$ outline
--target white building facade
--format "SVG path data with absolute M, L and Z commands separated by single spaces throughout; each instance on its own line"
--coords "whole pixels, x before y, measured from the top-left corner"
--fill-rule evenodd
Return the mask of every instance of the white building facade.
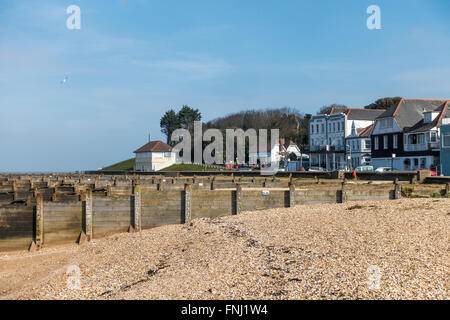
M 159 140 L 157 141 L 151 141 L 145 145 L 135 151 L 136 157 L 135 165 L 134 169 L 137 171 L 158 171 L 170 166 L 176 163 L 176 153 L 172 152 L 173 148 L 169 145 Z
M 447 100 L 402 99 L 399 104 L 389 109 L 382 115 L 375 122 L 371 137 L 372 141 L 372 163 L 375 168 L 382 167 L 392 167 L 396 170 L 407 171 L 419 169 L 425 169 L 438 170 L 440 166 L 440 127 L 444 120 L 450 116 L 450 112 Z
M 351 152 L 350 147 L 347 142 L 347 138 L 351 136 L 353 126 L 358 132 L 370 126 L 374 123 L 377 116 L 384 112 L 384 110 L 378 110 L 347 108 L 332 108 L 330 114 L 321 114 L 311 117 L 309 126 L 310 138 L 310 165 L 313 167 L 321 167 L 327 170 L 332 170 L 347 169 L 351 166 L 351 162 L 348 158 Z

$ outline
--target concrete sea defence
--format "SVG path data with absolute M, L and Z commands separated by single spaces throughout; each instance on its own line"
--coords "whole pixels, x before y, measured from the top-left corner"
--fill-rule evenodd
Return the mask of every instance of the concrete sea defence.
M 37 250 L 42 247 L 66 243 L 80 243 L 112 234 L 124 232 L 133 232 L 165 225 L 186 223 L 195 218 L 211 218 L 239 214 L 244 211 L 263 210 L 273 208 L 291 207 L 304 204 L 341 203 L 349 201 L 398 199 L 402 197 L 420 197 L 447 196 L 449 192 L 449 184 L 419 184 L 420 179 L 366 180 L 339 178 L 307 178 L 254 176 L 248 177 L 213 175 L 206 176 L 120 175 L 0 175 L 0 251 L 19 250 Z

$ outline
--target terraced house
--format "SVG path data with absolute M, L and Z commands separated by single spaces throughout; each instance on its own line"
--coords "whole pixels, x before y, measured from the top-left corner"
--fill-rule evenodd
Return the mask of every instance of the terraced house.
M 387 110 L 376 119 L 371 136 L 371 143 L 372 163 L 375 168 L 380 167 L 392 167 L 397 170 L 414 170 L 420 168 L 425 168 L 439 171 L 440 163 L 440 127 L 443 122 L 447 122 L 450 115 L 449 100 L 403 99 L 396 105 Z
M 442 170 L 443 175 L 448 176 L 450 176 L 450 119 L 443 119 L 443 124 L 441 128 L 441 146 L 440 159 Z
M 331 109 L 330 114 L 319 114 L 311 117 L 309 125 L 310 139 L 310 160 L 311 166 L 317 166 L 322 167 L 328 170 L 345 169 L 352 167 L 351 162 L 351 145 L 349 145 L 347 140 L 352 134 L 352 129 L 354 134 L 359 133 L 354 138 L 361 139 L 365 144 L 366 136 L 359 136 L 359 134 L 370 132 L 369 128 L 374 122 L 376 118 L 386 111 L 380 110 L 353 108 L 341 108 L 337 107 Z M 370 150 L 365 147 L 369 145 L 364 144 L 359 152 L 355 149 L 355 153 L 359 159 L 359 164 L 366 163 L 370 163 Z M 354 164 L 358 163 L 355 159 Z
M 354 169 L 360 166 L 367 166 L 371 165 L 371 143 L 370 134 L 374 125 L 371 125 L 365 128 L 357 128 L 353 122 L 351 135 L 346 139 L 348 147 L 347 149 L 348 153 L 348 158 L 350 158 L 351 164 L 350 169 Z

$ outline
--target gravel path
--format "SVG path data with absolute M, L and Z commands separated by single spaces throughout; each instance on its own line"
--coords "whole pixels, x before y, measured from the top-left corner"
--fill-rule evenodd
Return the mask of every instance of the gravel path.
M 404 199 L 395 201 L 374 201 L 302 206 L 245 213 L 241 215 L 214 219 L 198 219 L 189 224 L 160 227 L 133 234 L 121 234 L 97 240 L 82 246 L 75 245 L 46 249 L 36 253 L 16 253 L 0 255 L 0 298 L 5 299 L 400 299 L 449 299 L 449 229 L 450 199 Z M 70 275 L 66 273 L 68 264 L 76 266 L 81 272 L 80 289 L 69 289 L 67 285 Z

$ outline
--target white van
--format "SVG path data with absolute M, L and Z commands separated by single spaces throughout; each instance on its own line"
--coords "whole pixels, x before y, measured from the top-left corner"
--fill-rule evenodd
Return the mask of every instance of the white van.
M 374 171 L 379 172 L 389 172 L 393 171 L 391 167 L 379 167 Z
M 359 171 L 374 171 L 374 167 L 372 166 L 359 166 L 354 170 Z

